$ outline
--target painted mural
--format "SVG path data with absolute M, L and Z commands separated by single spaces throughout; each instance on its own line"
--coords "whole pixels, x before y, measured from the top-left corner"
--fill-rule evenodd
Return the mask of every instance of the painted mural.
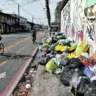
M 96 34 L 96 28 L 95 30 L 96 24 L 96 0 L 86 0 L 86 7 L 84 11 L 85 16 L 86 16 L 87 30 L 88 36 L 89 36 L 91 40 L 95 41 L 96 44 L 96 36 L 95 38 Z
M 90 50 L 90 55 L 96 55 L 95 52 L 96 54 L 96 0 L 86 0 L 86 6 L 84 10 L 84 13 L 86 17 L 86 29 L 85 36 L 85 40 L 88 44 L 90 47 L 91 45 Z

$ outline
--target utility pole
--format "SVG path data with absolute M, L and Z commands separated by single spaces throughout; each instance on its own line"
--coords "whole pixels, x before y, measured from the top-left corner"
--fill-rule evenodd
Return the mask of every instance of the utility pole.
M 34 24 L 33 25 L 34 21 L 34 16 L 32 16 L 32 21 L 31 30 L 33 28 Z
M 20 24 L 20 5 L 18 3 L 18 16 L 19 26 Z
M 34 21 L 34 16 L 32 16 L 32 24 Z
M 51 37 L 51 23 L 50 25 L 51 20 L 50 11 L 49 4 L 49 0 L 45 0 L 46 9 L 47 11 L 46 10 L 47 14 L 48 23 L 48 27 L 50 34 Z

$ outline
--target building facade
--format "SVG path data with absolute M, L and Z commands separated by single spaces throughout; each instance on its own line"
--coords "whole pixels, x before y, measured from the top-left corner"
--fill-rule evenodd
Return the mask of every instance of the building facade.
M 1 12 L 0 13 L 0 23 L 1 29 L 1 33 L 7 33 L 16 32 L 16 27 L 18 24 L 18 18 L 17 17 L 10 14 L 5 13 Z
M 21 31 L 26 31 L 27 29 L 26 25 L 27 23 L 27 19 L 21 16 L 19 17 L 20 21 L 20 27 L 21 25 L 20 30 Z
M 65 1 L 69 1 L 63 6 L 62 4 L 61 11 L 61 31 L 64 32 L 67 37 L 72 37 L 73 39 L 73 36 L 75 41 L 80 39 L 84 39 L 82 40 L 84 41 L 90 46 L 89 53 L 90 51 L 90 56 L 95 55 L 96 55 L 96 0 L 63 0 Z
M 20 32 L 27 31 L 27 27 L 29 26 L 30 27 L 30 24 L 27 23 L 27 19 L 21 16 L 19 16 L 16 14 L 11 14 L 0 12 L 0 21 L 1 31 L 2 35 L 4 32 L 4 34 L 13 33 Z M 32 29 L 32 25 L 31 23 L 31 27 Z M 30 29 L 31 28 L 29 28 L 29 29 Z

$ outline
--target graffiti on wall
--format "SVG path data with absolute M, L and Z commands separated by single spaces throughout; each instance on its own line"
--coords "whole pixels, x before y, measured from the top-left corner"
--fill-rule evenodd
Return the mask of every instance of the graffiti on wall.
M 82 18 L 81 13 L 83 12 L 83 8 L 82 5 L 83 1 L 81 0 L 72 0 L 74 1 L 74 5 L 73 18 L 73 24 L 76 32 L 81 31 L 82 31 Z
M 91 40 L 95 41 L 96 43 L 96 36 L 95 38 L 96 34 L 96 31 L 95 33 L 96 30 L 95 31 L 96 24 L 96 0 L 86 0 L 86 7 L 84 11 L 84 13 L 86 17 L 87 29 L 87 30 L 86 34 L 87 32 Z

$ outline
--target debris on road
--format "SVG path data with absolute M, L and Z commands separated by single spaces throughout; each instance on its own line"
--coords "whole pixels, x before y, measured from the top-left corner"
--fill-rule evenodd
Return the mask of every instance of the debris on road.
M 4 73 L 0 73 L 0 80 L 2 78 L 6 78 L 6 72 L 2 72 Z
M 31 89 L 34 78 L 35 74 L 36 76 L 37 68 L 36 67 L 38 66 L 34 65 L 32 67 L 31 65 L 29 69 L 29 66 L 28 68 L 24 74 L 21 80 L 18 84 L 17 86 L 11 95 L 12 96 L 30 96 Z

